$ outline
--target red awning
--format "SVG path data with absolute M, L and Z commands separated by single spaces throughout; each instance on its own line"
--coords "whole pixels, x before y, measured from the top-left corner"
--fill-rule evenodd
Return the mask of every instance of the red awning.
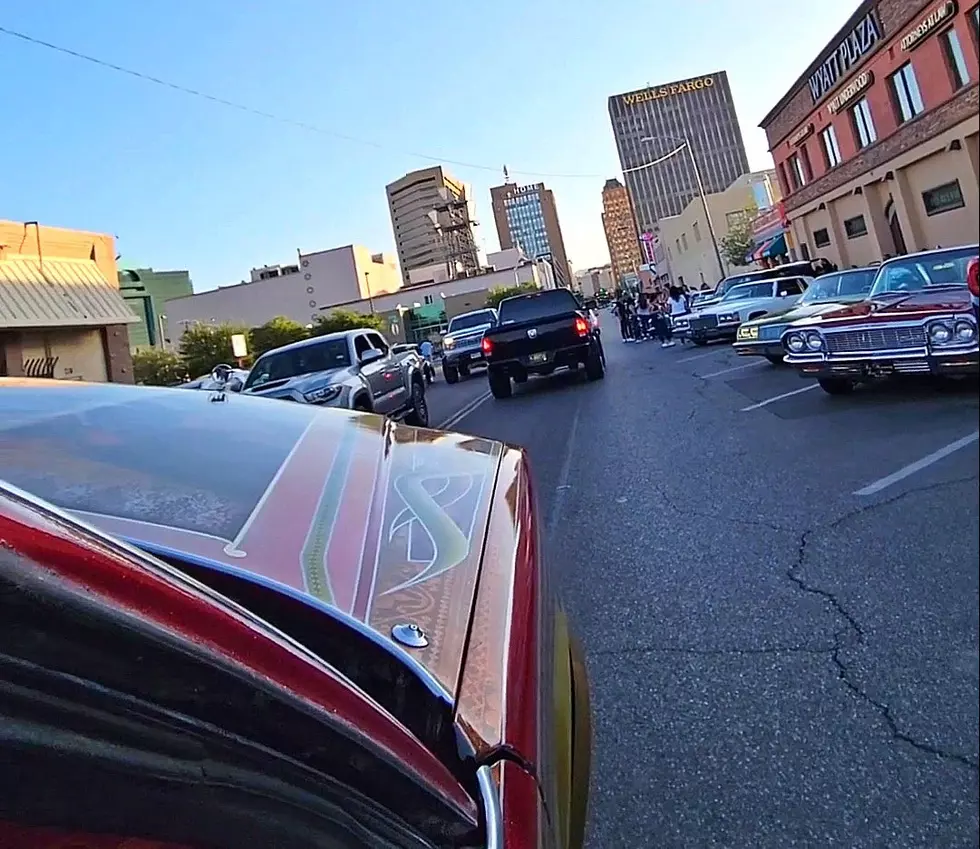
M 753 252 L 752 257 L 753 261 L 758 261 L 763 258 L 767 249 L 771 246 L 775 239 L 773 238 L 765 241 Z

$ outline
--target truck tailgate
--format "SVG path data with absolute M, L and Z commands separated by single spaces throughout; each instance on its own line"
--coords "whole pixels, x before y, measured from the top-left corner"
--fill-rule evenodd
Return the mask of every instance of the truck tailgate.
M 579 335 L 575 326 L 577 314 L 572 313 L 557 317 L 551 317 L 534 322 L 523 322 L 510 325 L 501 325 L 488 332 L 492 345 L 490 360 L 522 359 L 536 352 L 554 351 L 564 348 L 585 344 L 587 340 Z

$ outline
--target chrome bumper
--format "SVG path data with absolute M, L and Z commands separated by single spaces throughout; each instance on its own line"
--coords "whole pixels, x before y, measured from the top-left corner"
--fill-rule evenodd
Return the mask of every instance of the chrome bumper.
M 952 350 L 932 350 L 927 347 L 833 354 L 820 353 L 786 353 L 784 362 L 800 371 L 803 377 L 827 377 L 834 376 L 859 378 L 893 374 L 928 374 L 943 375 L 970 374 L 980 372 L 980 347 L 975 344 Z

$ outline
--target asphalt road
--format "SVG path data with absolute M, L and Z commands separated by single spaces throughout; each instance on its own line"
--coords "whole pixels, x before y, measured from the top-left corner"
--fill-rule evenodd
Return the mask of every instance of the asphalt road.
M 737 358 L 728 346 L 660 348 L 656 343 L 622 344 L 606 315 L 608 378 L 592 385 L 563 377 L 529 384 L 508 401 L 485 401 L 458 417 L 487 392 L 483 375 L 452 387 L 437 383 L 430 394 L 431 422 L 527 446 L 537 481 L 548 555 L 560 573 L 565 601 L 587 651 L 593 690 L 596 744 L 589 847 L 728 849 L 972 849 L 978 845 L 978 561 L 980 554 L 978 395 L 975 386 L 942 393 L 931 386 L 875 387 L 834 399 L 787 370 Z

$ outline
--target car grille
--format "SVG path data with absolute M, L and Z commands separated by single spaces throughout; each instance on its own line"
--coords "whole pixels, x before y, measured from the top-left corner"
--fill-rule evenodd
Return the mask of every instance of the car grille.
M 718 321 L 717 316 L 711 315 L 713 316 L 697 317 L 692 318 L 690 322 L 690 329 L 694 332 L 702 331 L 716 328 L 718 325 Z
M 926 335 L 923 327 L 887 327 L 848 331 L 825 332 L 829 353 L 864 352 L 881 350 L 922 348 L 926 345 Z
M 760 328 L 759 337 L 760 340 L 771 341 L 778 340 L 788 325 L 764 325 Z
M 465 337 L 457 339 L 454 347 L 458 350 L 465 350 L 477 347 L 479 346 L 482 340 L 482 335 Z

